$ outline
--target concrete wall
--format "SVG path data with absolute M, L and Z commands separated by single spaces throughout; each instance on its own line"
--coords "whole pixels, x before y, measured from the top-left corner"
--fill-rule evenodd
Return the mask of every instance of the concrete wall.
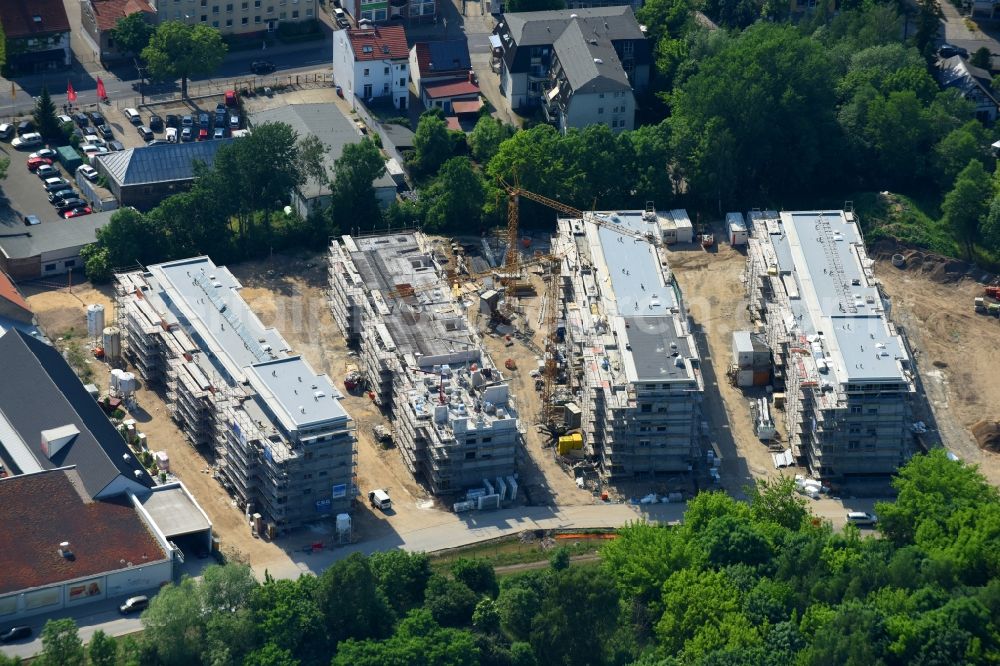
M 604 124 L 610 127 L 614 133 L 634 129 L 635 107 L 635 100 L 631 91 L 622 91 L 619 97 L 615 97 L 613 93 L 603 93 L 604 97 L 597 93 L 581 94 L 577 93 L 572 95 L 569 101 L 565 118 L 565 127 L 585 128 L 592 125 Z

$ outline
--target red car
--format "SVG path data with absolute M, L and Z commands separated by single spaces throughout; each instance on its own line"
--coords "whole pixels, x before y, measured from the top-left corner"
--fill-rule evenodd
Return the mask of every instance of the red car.
M 198 141 L 206 141 L 209 137 L 208 131 L 205 127 L 199 130 L 197 138 Z
M 40 166 L 45 165 L 50 165 L 54 162 L 52 159 L 45 157 L 36 157 L 28 159 L 27 164 L 27 169 L 31 172 L 35 172 Z
M 88 215 L 92 213 L 92 208 L 85 206 L 76 208 L 66 211 L 62 214 L 65 219 L 75 218 L 76 217 Z

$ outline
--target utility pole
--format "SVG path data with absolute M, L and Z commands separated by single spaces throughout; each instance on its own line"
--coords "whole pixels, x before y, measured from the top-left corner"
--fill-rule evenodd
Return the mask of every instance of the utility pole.
M 144 81 L 144 69 L 139 63 L 138 59 L 134 58 L 133 60 L 139 76 L 139 89 L 141 100 L 140 105 L 144 105 L 145 102 L 144 97 L 144 89 L 143 85 Z

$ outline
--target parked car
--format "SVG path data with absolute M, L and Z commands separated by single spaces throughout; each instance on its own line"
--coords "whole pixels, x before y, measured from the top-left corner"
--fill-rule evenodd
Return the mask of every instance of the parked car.
M 27 133 L 17 137 L 12 140 L 11 144 L 15 149 L 31 148 L 39 146 L 43 144 L 43 141 L 41 135 L 36 133 Z
M 239 129 L 240 125 L 240 119 L 238 115 L 232 114 L 229 118 L 229 129 Z
M 29 120 L 25 120 L 20 122 L 17 127 L 17 134 L 20 136 L 35 132 L 34 131 L 34 126 L 33 122 Z
M 89 117 L 94 125 L 95 126 L 105 125 L 106 121 L 102 114 L 96 111 L 92 111 L 88 113 Z
M 81 112 L 73 114 L 73 118 L 76 124 L 82 128 L 89 127 L 90 121 L 87 115 Z
M 35 171 L 36 175 L 43 180 L 48 178 L 55 177 L 59 176 L 59 170 L 55 167 L 51 165 L 40 165 Z
M 238 98 L 237 94 L 235 90 L 227 90 L 225 93 L 225 107 L 238 107 Z
M 0 632 L 0 642 L 4 643 L 8 643 L 30 637 L 33 633 L 32 629 L 28 626 L 12 626 L 1 634 Z
M 68 123 L 71 124 L 74 122 L 71 116 L 65 114 L 57 115 L 57 119 L 60 125 L 64 125 Z
M 46 192 L 52 192 L 70 185 L 68 181 L 60 177 L 54 177 L 44 180 L 44 188 Z
M 127 108 L 123 110 L 123 115 L 128 119 L 131 124 L 136 125 L 140 125 L 142 121 L 139 113 L 137 109 L 131 108 Z
M 54 149 L 48 148 L 44 148 L 40 150 L 29 154 L 29 160 L 36 158 L 44 158 L 55 159 L 58 157 L 58 153 Z
M 226 128 L 223 126 L 219 126 L 214 129 L 213 135 L 212 139 L 222 139 L 226 137 Z
M 78 197 L 64 200 L 57 208 L 60 215 L 69 210 L 76 208 L 87 207 L 87 202 Z
M 256 60 L 251 65 L 251 73 L 258 75 L 263 75 L 276 71 L 276 65 L 272 62 L 264 60 Z
M 155 132 L 162 132 L 164 127 L 163 121 L 161 117 L 155 114 L 151 114 L 149 119 L 149 123 L 148 127 Z
M 96 134 L 86 134 L 81 141 L 85 144 L 100 146 L 104 145 L 104 141 Z
M 96 182 L 99 178 L 99 174 L 96 169 L 89 165 L 82 165 L 77 168 L 77 172 L 84 176 L 88 180 L 92 182 Z
M 113 139 L 114 135 L 112 129 L 106 123 L 101 125 L 97 126 L 98 131 L 103 138 L 107 140 Z
M 225 127 L 227 120 L 227 114 L 225 108 L 221 112 L 217 109 L 215 114 L 213 126 L 215 127 Z
M 210 118 L 209 114 L 203 112 L 198 115 L 198 126 L 201 128 L 208 129 L 210 126 Z
M 40 224 L 40 219 L 34 214 L 24 216 L 23 221 L 26 226 L 32 226 Z
M 181 140 L 185 142 L 192 141 L 194 137 L 193 136 L 192 127 L 183 127 L 181 131 Z
M 110 151 L 121 151 L 125 149 L 124 145 L 119 141 L 113 140 L 109 141 L 107 146 Z
M 95 144 L 88 143 L 84 143 L 79 146 L 78 151 L 88 155 L 93 153 L 97 153 L 101 150 L 102 146 Z
M 181 120 L 181 127 L 194 127 L 194 119 L 192 115 L 188 114 L 183 116 Z
M 178 131 L 176 127 L 167 127 L 165 131 L 165 138 L 167 142 L 174 143 L 178 142 Z
M 8 123 L 0 124 L 0 138 L 8 142 L 14 135 L 15 129 L 14 125 Z
M 67 186 L 67 188 L 63 190 L 58 190 L 49 194 L 48 199 L 51 204 L 56 207 L 60 206 L 64 202 L 71 199 L 79 198 L 79 194 L 73 189 Z
M 856 511 L 852 511 L 847 514 L 847 522 L 859 526 L 872 526 L 876 525 L 878 520 L 876 515 L 871 513 Z
M 197 140 L 202 141 L 209 139 L 208 128 L 200 128 L 198 133 Z
M 150 128 L 142 125 L 137 127 L 137 132 L 146 142 L 153 141 L 154 137 L 153 133 Z
M 171 128 L 180 128 L 180 116 L 173 114 L 168 114 L 165 118 L 165 123 L 166 127 Z
M 69 219 L 82 216 L 88 215 L 92 213 L 92 209 L 88 206 L 81 206 L 69 210 L 62 213 L 61 214 L 64 219 Z
M 146 609 L 149 604 L 149 599 L 145 596 L 135 596 L 127 599 L 119 608 L 121 614 L 126 615 L 133 612 L 138 612 Z
M 943 43 L 938 50 L 938 55 L 943 58 L 949 58 L 958 55 L 962 56 L 964 58 L 968 58 L 968 51 L 964 48 L 948 43 Z
M 36 172 L 40 167 L 50 165 L 52 164 L 53 160 L 47 157 L 30 157 L 27 162 L 27 168 L 29 172 Z
M 341 8 L 334 8 L 334 17 L 338 26 L 342 28 L 348 28 L 350 24 L 345 11 Z

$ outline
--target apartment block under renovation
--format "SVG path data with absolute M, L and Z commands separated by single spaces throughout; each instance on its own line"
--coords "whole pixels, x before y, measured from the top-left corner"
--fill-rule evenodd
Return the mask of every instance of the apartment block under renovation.
M 776 386 L 784 386 L 786 397 L 785 418 L 792 455 L 823 480 L 843 481 L 888 475 L 911 456 L 911 410 L 915 387 L 911 358 L 903 340 L 890 320 L 890 304 L 878 287 L 873 274 L 874 262 L 867 256 L 859 227 L 852 211 L 761 212 L 755 211 L 750 216 L 752 226 L 748 254 L 748 284 L 751 315 L 763 324 L 766 339 L 774 354 Z
M 462 303 L 446 280 L 427 239 L 418 232 L 364 237 L 345 236 L 330 245 L 330 304 L 334 317 L 349 344 L 359 349 L 359 368 L 376 403 L 391 418 L 399 451 L 411 472 L 424 478 L 434 494 L 447 494 L 478 486 L 515 473 L 515 453 L 519 435 L 517 412 L 508 386 L 484 349 L 477 331 L 470 326 Z
M 326 375 L 316 373 L 302 357 L 295 354 L 276 329 L 265 327 L 240 296 L 241 283 L 224 267 L 217 266 L 206 256 L 153 265 L 144 270 L 116 275 L 117 313 L 125 358 L 137 368 L 146 383 L 164 385 L 170 414 L 192 444 L 214 449 L 221 479 L 250 517 L 260 513 L 260 529 L 279 533 L 349 509 L 356 494 L 356 441 L 353 421 L 340 404 L 341 396 Z
M 586 449 L 595 455 L 605 476 L 612 479 L 690 471 L 699 451 L 703 386 L 699 353 L 691 332 L 680 291 L 668 267 L 663 237 L 672 227 L 666 214 L 648 211 L 587 212 L 582 219 L 558 219 L 558 234 L 553 240 L 553 253 L 562 257 L 562 269 L 566 342 L 581 388 L 581 420 Z

